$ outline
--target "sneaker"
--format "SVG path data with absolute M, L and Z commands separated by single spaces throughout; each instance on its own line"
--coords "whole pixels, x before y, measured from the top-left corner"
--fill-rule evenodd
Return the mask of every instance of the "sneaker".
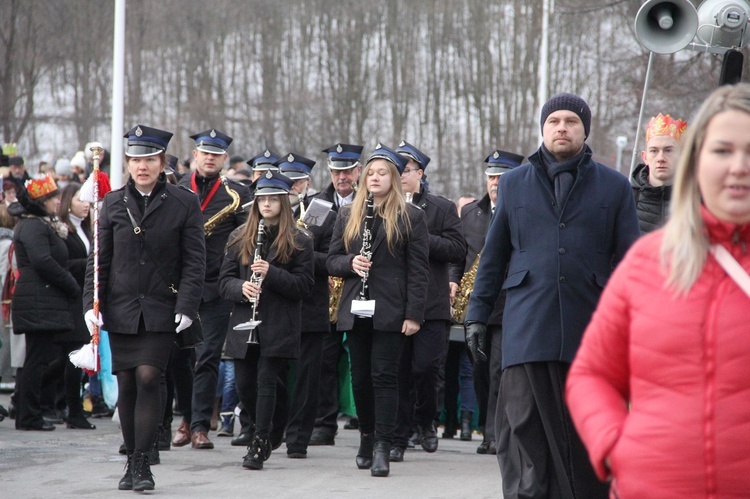
M 226 436 L 231 437 L 233 436 L 234 420 L 234 412 L 222 412 L 220 415 L 220 420 L 221 424 L 219 429 L 216 436 Z

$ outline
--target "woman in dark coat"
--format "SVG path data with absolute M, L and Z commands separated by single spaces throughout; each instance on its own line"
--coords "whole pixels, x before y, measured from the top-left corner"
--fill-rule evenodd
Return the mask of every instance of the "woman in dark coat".
M 363 172 L 361 185 L 352 203 L 338 212 L 326 266 L 331 275 L 345 278 L 337 324 L 338 331 L 347 331 L 351 358 L 352 388 L 359 418 L 361 440 L 356 462 L 360 469 L 370 469 L 372 476 L 389 476 L 389 455 L 394 433 L 398 402 L 398 373 L 399 361 L 406 337 L 417 332 L 423 319 L 429 274 L 429 236 L 423 210 L 405 201 L 399 180 L 407 160 L 389 148 L 379 145 L 370 157 Z M 365 275 L 370 299 L 375 301 L 374 314 L 370 317 L 351 313 L 352 302 L 357 301 Z M 362 251 L 366 209 L 369 194 L 373 194 L 374 216 L 370 231 L 370 248 Z
M 83 316 L 82 302 L 75 299 L 72 311 L 74 326 L 70 332 L 55 337 L 55 342 L 60 348 L 59 366 L 55 374 L 64 378 L 65 402 L 68 410 L 66 420 L 67 427 L 74 429 L 96 429 L 84 416 L 80 391 L 82 376 L 82 370 L 69 361 L 69 354 L 89 342 L 89 335 Z M 67 235 L 65 242 L 69 254 L 68 268 L 78 284 L 82 289 L 84 282 L 87 259 L 91 249 L 91 230 L 89 212 L 90 204 L 77 199 L 82 185 L 73 182 L 62 189 L 60 206 L 58 214 L 59 220 L 67 226 Z
M 254 201 L 248 221 L 230 236 L 219 279 L 219 286 L 222 297 L 234 302 L 225 351 L 227 356 L 235 359 L 235 377 L 239 398 L 245 408 L 255 416 L 255 429 L 252 441 L 243 460 L 243 467 L 258 470 L 263 469 L 263 462 L 270 457 L 271 447 L 269 439 L 276 402 L 277 378 L 281 375 L 288 360 L 297 358 L 300 352 L 302 299 L 309 295 L 314 283 L 314 256 L 312 239 L 298 228 L 294 221 L 288 195 L 293 181 L 280 173 L 269 171 L 258 180 Z M 252 320 L 254 307 L 250 300 L 259 296 L 256 318 L 262 322 L 257 326 L 258 344 L 248 344 L 250 330 L 233 330 L 235 326 Z M 264 225 L 265 239 L 259 259 L 254 258 L 259 225 L 262 220 Z M 260 284 L 253 282 L 253 272 L 262 278 Z
M 126 472 L 117 487 L 121 490 L 152 490 L 155 486 L 148 457 L 163 412 L 160 391 L 160 378 L 167 365 L 176 334 L 190 326 L 197 315 L 205 273 L 205 240 L 198 198 L 192 192 L 170 185 L 165 178 L 165 151 L 172 133 L 140 125 L 127 132 L 128 144 L 125 154 L 130 177 L 126 186 L 109 193 L 104 198 L 99 219 L 99 286 L 101 314 L 98 318 L 93 310 L 93 255 L 89 258 L 84 291 L 84 307 L 87 325 L 91 331 L 97 322 L 109 333 L 113 367 L 118 383 L 118 411 L 128 459 Z
M 14 203 L 8 211 L 21 218 L 14 230 L 15 253 L 18 265 L 19 274 L 11 306 L 13 330 L 14 334 L 26 334 L 26 356 L 19 382 L 17 406 L 16 429 L 54 431 L 54 425 L 44 422 L 41 412 L 40 396 L 45 368 L 55 359 L 55 336 L 73 331 L 73 301 L 80 299 L 81 289 L 68 269 L 68 252 L 64 240 L 67 234 L 67 227 L 56 219 L 56 215 L 60 202 L 60 194 L 52 177 L 48 176 L 43 179 L 28 180 L 25 188 L 18 193 L 18 203 Z

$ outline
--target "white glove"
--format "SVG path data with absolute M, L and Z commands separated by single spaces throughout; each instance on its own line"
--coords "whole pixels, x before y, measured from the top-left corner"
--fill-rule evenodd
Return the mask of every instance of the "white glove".
M 175 315 L 175 323 L 178 324 L 176 328 L 176 333 L 179 333 L 184 330 L 191 326 L 194 321 L 187 316 L 179 313 Z
M 103 319 L 100 312 L 97 318 L 95 314 L 93 308 L 85 313 L 84 318 L 85 322 L 91 336 L 93 336 L 94 332 L 94 326 L 96 325 L 100 327 L 103 325 Z

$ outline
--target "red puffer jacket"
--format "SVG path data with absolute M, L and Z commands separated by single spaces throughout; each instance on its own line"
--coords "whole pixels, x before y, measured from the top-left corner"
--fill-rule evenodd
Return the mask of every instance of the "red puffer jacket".
M 701 275 L 688 294 L 678 297 L 665 289 L 665 276 L 660 266 L 660 250 L 663 234 L 659 231 L 643 237 L 635 244 L 612 276 L 587 329 L 567 380 L 567 400 L 575 424 L 588 450 L 593 465 L 600 479 L 613 477 L 612 498 L 750 497 L 750 300 L 710 254 Z M 703 216 L 712 243 L 723 244 L 746 270 L 750 270 L 750 223 L 741 227 L 720 222 L 704 209 Z M 604 463 L 608 458 L 612 473 Z

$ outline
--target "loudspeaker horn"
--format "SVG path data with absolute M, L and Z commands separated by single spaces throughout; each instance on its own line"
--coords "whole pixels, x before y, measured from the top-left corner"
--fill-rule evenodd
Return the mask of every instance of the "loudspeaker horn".
M 689 0 L 647 0 L 638 11 L 635 21 L 635 34 L 641 44 L 650 51 L 659 54 L 669 54 L 677 52 L 687 47 L 694 38 L 698 28 L 698 14 L 696 9 Z
M 706 0 L 697 8 L 700 26 L 697 31 L 697 39 L 710 46 L 717 46 L 729 48 L 742 48 L 750 42 L 750 31 L 748 27 L 748 20 L 750 16 L 750 4 L 745 0 Z

